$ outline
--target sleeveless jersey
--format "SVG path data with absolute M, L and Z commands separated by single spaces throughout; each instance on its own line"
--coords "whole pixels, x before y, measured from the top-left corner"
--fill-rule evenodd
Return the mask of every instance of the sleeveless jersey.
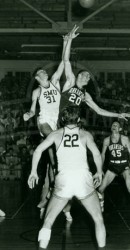
M 87 161 L 87 151 L 86 147 L 83 146 L 80 140 L 79 129 L 79 127 L 72 128 L 64 127 L 63 135 L 62 140 L 57 151 L 58 169 L 58 171 L 76 170 L 89 169 Z
M 111 135 L 110 138 L 110 143 L 108 147 L 109 151 L 109 161 L 111 162 L 120 161 L 120 162 L 128 159 L 128 152 L 127 148 L 123 146 L 121 139 L 121 134 L 117 143 L 112 142 Z
M 72 105 L 77 106 L 81 107 L 80 106 L 81 104 L 84 100 L 85 96 L 84 97 L 84 92 L 81 90 L 76 86 L 75 86 L 71 88 L 61 94 L 60 108 L 60 112 L 65 108 L 68 106 Z
M 45 87 L 40 86 L 40 95 L 38 99 L 40 108 L 39 117 L 39 119 L 44 119 L 44 117 L 49 117 L 56 120 L 58 119 L 59 109 L 61 95 L 57 88 L 50 82 L 50 86 L 47 88 L 43 88 Z

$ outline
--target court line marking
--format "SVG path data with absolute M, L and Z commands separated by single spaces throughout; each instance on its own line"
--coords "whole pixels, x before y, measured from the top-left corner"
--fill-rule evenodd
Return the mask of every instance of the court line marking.
M 128 230 L 129 231 L 130 231 L 130 227 L 127 222 L 126 220 L 118 209 L 117 209 L 115 204 L 109 196 L 108 196 L 110 201 L 112 204 L 115 210 L 123 222 L 125 226 Z
M 16 211 L 10 218 L 10 219 L 14 219 L 20 211 L 24 206 L 30 197 L 29 195 L 26 199 L 20 206 Z

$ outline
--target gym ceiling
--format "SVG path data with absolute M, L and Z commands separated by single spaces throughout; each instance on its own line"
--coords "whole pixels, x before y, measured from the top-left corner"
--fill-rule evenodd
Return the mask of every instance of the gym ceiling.
M 66 34 L 73 28 L 74 24 L 78 24 L 80 35 L 72 42 L 71 56 L 76 60 L 130 60 L 130 0 L 96 0 L 91 8 L 82 8 L 78 0 L 0 0 L 0 60 L 53 60 L 51 59 L 57 60 L 61 57 L 62 45 L 62 35 Z

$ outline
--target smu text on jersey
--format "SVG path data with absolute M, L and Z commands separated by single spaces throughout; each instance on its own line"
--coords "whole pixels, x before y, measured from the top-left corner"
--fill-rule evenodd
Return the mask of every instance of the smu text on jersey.
M 48 96 L 57 95 L 58 90 L 57 92 L 56 88 L 54 91 L 54 89 L 52 90 L 48 90 L 43 93 L 43 95 L 46 99 Z

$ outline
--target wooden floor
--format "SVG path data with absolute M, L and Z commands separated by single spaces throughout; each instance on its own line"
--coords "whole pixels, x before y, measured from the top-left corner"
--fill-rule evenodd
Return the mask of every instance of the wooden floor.
M 38 250 L 37 236 L 41 223 L 39 216 L 39 211 L 36 207 L 39 198 L 37 189 L 33 190 L 29 190 L 19 181 L 6 181 L 0 180 L 0 208 L 6 212 L 6 218 L 0 217 L 0 250 Z M 105 208 L 104 217 L 107 233 L 107 250 L 130 250 L 130 196 L 125 188 L 124 183 L 120 180 L 117 179 L 113 184 L 108 187 L 105 194 Z M 47 249 L 52 250 L 96 250 L 93 224 L 91 219 L 84 209 L 78 202 L 74 201 L 72 209 L 73 223 L 66 223 L 63 212 L 60 214 L 56 220 L 53 227 L 51 240 Z

